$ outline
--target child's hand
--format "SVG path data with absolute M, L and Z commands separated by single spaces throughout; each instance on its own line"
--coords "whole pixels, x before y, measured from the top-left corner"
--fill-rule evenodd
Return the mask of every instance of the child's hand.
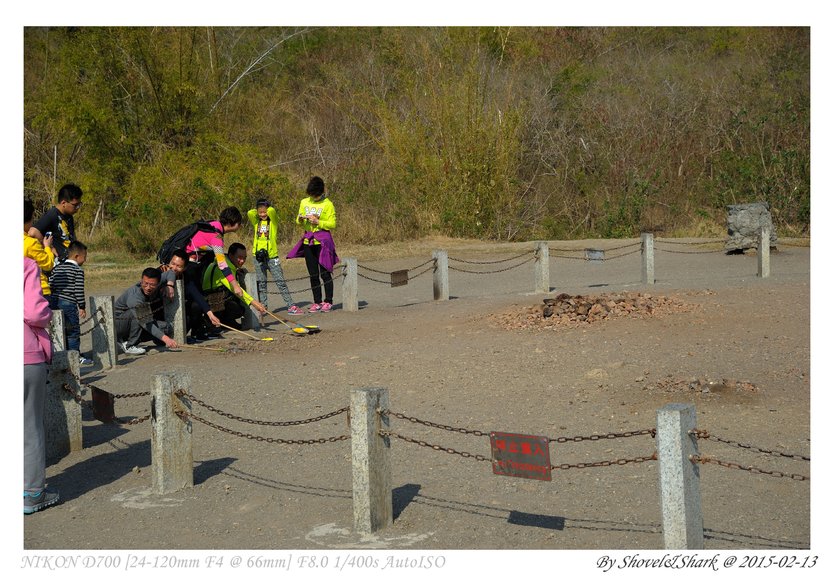
M 78 312 L 79 318 L 84 319 L 82 318 L 86 318 L 86 309 L 81 308 Z

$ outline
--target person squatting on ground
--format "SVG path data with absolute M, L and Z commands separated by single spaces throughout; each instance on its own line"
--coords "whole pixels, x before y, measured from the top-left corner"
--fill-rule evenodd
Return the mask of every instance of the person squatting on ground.
M 204 272 L 202 287 L 203 292 L 211 301 L 211 294 L 221 293 L 225 295 L 223 302 L 223 308 L 218 314 L 221 322 L 236 328 L 240 327 L 236 319 L 243 316 L 247 307 L 251 308 L 260 315 L 266 314 L 266 307 L 242 289 L 240 295 L 236 294 L 233 290 L 225 275 L 221 271 L 217 262 L 212 262 Z M 229 248 L 227 263 L 235 277 L 245 263 L 247 256 L 246 247 L 239 243 L 233 243 Z
M 307 188 L 308 196 L 301 200 L 296 221 L 305 230 L 300 241 L 287 253 L 287 259 L 303 256 L 309 273 L 314 302 L 309 309 L 311 313 L 331 311 L 333 301 L 333 287 L 332 270 L 339 261 L 331 233 L 336 227 L 336 212 L 333 203 L 326 197 L 324 181 L 315 175 L 309 182 Z M 324 297 L 322 300 L 322 284 L 324 284 Z
M 253 254 L 257 263 L 255 266 L 259 300 L 264 306 L 268 306 L 268 296 L 267 269 L 271 272 L 276 285 L 286 304 L 288 315 L 300 315 L 304 313 L 302 309 L 295 305 L 286 283 L 278 254 L 277 231 L 277 212 L 266 199 L 259 199 L 256 203 L 256 208 L 248 210 L 247 216 L 254 229 Z
M 186 330 L 191 330 L 191 343 L 208 339 L 213 336 L 207 329 L 206 318 L 215 327 L 220 327 L 220 321 L 210 308 L 199 286 L 194 283 L 193 279 L 184 274 L 188 258 L 186 251 L 181 248 L 175 251 L 167 264 L 159 267 L 162 273 L 160 290 L 165 298 L 173 302 L 175 295 L 175 284 L 178 279 L 183 279 L 183 289 L 185 296 Z
M 39 266 L 33 259 L 23 257 L 23 296 L 24 303 L 23 322 L 24 367 L 23 371 L 24 401 L 24 467 L 23 510 L 24 514 L 30 514 L 59 502 L 59 493 L 53 490 L 47 490 L 45 484 L 46 452 L 44 415 L 48 370 L 52 357 L 52 344 L 46 328 L 52 319 L 52 312 L 42 293 Z
M 29 229 L 28 234 L 42 242 L 46 236 L 51 236 L 54 240 L 52 248 L 59 261 L 67 258 L 67 252 L 71 242 L 76 240 L 74 220 L 74 215 L 80 208 L 82 204 L 81 198 L 83 193 L 80 187 L 74 184 L 66 184 L 58 191 L 57 204 L 46 211 L 42 217 Z
M 167 348 L 176 349 L 179 345 L 171 336 L 174 327 L 164 320 L 164 308 L 160 286 L 161 273 L 159 269 L 150 267 L 143 270 L 141 281 L 129 288 L 117 298 L 114 304 L 115 327 L 117 339 L 122 352 L 135 355 L 145 354 L 146 349 L 138 344 L 147 341 L 152 341 L 156 344 L 164 344 Z
M 82 268 L 87 258 L 87 247 L 79 241 L 74 241 L 69 244 L 66 259 L 58 263 L 53 270 L 49 278 L 51 291 L 51 295 L 47 298 L 52 309 L 60 309 L 63 313 L 67 339 L 67 349 L 79 351 L 81 367 L 91 366 L 95 363 L 89 358 L 80 355 L 81 331 L 81 321 L 86 318 L 85 276 Z
M 45 297 L 48 297 L 51 293 L 47 274 L 51 272 L 55 264 L 54 255 L 51 248 L 53 239 L 52 235 L 43 238 L 43 243 L 34 236 L 29 236 L 29 231 L 32 227 L 34 212 L 34 206 L 30 199 L 24 199 L 24 233 L 23 240 L 24 246 L 23 255 L 34 260 L 38 265 L 41 271 L 40 275 L 42 292 Z

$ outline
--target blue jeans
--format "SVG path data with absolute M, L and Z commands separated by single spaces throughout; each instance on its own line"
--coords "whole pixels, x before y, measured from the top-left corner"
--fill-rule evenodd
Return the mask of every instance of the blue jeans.
M 67 350 L 74 350 L 80 352 L 80 322 L 77 304 L 58 299 L 58 307 L 63 312 L 67 341 Z
M 263 262 L 257 262 L 255 267 L 257 282 L 259 301 L 265 306 L 267 306 L 268 296 L 267 269 L 271 272 L 275 282 L 288 308 L 293 306 L 293 300 L 285 280 L 279 258 L 275 257 Z

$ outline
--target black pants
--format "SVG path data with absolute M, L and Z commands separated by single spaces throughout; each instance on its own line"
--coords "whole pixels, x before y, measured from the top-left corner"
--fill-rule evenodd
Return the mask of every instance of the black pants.
M 319 257 L 322 247 L 320 244 L 305 244 L 303 248 L 306 265 L 310 279 L 311 287 L 313 294 L 314 302 L 319 304 L 322 303 L 322 284 L 324 284 L 324 302 L 331 304 L 333 303 L 333 282 L 331 273 L 327 270 L 319 265 Z

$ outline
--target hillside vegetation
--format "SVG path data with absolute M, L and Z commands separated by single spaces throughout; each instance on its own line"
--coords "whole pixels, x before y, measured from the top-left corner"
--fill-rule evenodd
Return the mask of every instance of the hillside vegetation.
M 24 191 L 41 210 L 49 207 L 60 184 L 73 180 L 85 190 L 85 207 L 77 216 L 81 238 L 139 255 L 151 254 L 171 231 L 198 217 L 215 217 L 226 204 L 248 210 L 261 195 L 271 199 L 287 225 L 280 228 L 284 243 L 298 233 L 289 223 L 310 176 L 323 176 L 339 215 L 338 241 L 376 244 L 434 234 L 502 241 L 591 237 L 632 237 L 647 228 L 671 235 L 721 232 L 728 204 L 766 200 L 783 235 L 810 232 L 810 29 L 798 28 L 26 28 L 24 38 Z

